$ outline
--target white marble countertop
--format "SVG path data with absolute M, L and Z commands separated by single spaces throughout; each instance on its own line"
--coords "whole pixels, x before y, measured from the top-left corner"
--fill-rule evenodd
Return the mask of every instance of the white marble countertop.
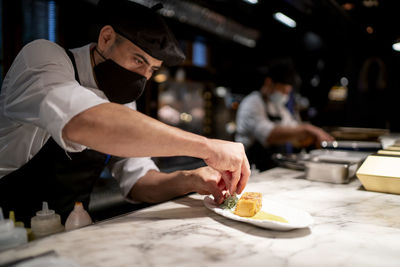
M 400 196 L 364 191 L 356 178 L 350 184 L 338 185 L 309 181 L 302 178 L 302 172 L 279 168 L 275 168 L 252 177 L 245 191 L 259 191 L 272 200 L 309 212 L 316 221 L 311 227 L 284 232 L 274 231 L 227 219 L 205 208 L 201 196 L 194 194 L 80 229 L 47 237 L 27 244 L 19 248 L 8 250 L 0 254 L 0 264 L 22 257 L 35 255 L 53 249 L 61 257 L 69 259 L 81 266 L 297 266 L 400 266 Z

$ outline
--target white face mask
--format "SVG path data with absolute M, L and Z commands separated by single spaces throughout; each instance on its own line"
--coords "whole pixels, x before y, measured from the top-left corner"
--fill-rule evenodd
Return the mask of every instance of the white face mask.
M 277 105 L 284 105 L 288 102 L 289 98 L 289 95 L 284 94 L 278 91 L 277 91 L 273 93 L 268 97 L 271 102 L 276 104 Z

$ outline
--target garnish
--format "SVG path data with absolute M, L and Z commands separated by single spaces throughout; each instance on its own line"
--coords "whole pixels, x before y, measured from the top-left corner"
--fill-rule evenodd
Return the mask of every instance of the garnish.
M 231 195 L 227 194 L 227 196 L 224 201 L 220 206 L 220 208 L 232 210 L 235 208 L 238 201 L 238 198 L 235 192 L 233 195 Z

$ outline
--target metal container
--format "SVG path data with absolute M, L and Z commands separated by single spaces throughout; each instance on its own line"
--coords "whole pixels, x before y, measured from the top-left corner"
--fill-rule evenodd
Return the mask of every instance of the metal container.
M 278 153 L 273 155 L 272 157 L 277 164 L 282 167 L 299 170 L 304 170 L 306 179 L 314 181 L 326 182 L 339 184 L 348 183 L 355 175 L 358 168 L 362 162 L 371 153 L 355 151 L 342 151 L 319 149 L 318 150 L 314 150 L 309 153 L 289 154 L 282 154 Z
M 348 183 L 352 177 L 354 177 L 358 167 L 358 163 L 354 162 L 328 161 L 321 161 L 317 159 L 316 160 L 308 161 L 304 161 L 305 169 L 305 175 L 306 179 L 314 181 L 326 182 L 338 184 Z

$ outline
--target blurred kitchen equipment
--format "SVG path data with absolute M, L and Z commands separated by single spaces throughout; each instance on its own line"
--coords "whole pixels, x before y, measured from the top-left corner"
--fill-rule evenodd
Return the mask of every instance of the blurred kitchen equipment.
M 386 149 L 378 151 L 378 153 L 368 156 L 367 158 L 358 170 L 356 174 L 358 178 L 366 190 L 380 192 L 396 194 L 400 194 L 400 168 L 398 167 L 400 164 L 400 146 L 393 146 Z
M 332 161 L 316 160 L 314 161 L 308 161 L 304 163 L 305 165 L 306 179 L 314 181 L 325 182 L 340 184 L 349 182 L 351 178 L 355 175 L 359 163 L 354 162 L 342 161 Z
M 385 149 L 392 146 L 400 146 L 400 133 L 391 133 L 379 137 L 379 141 L 381 142 L 383 150 L 384 149 Z
M 360 151 L 369 151 L 374 152 L 382 148 L 382 146 L 380 142 L 370 141 L 325 141 L 321 142 L 321 147 L 327 149 L 345 150 Z
M 27 235 L 27 233 L 25 229 L 21 227 L 16 227 L 14 226 L 14 222 L 10 219 L 5 219 L 3 215 L 2 209 L 0 206 L 0 251 L 18 246 L 19 245 L 24 244 L 28 242 Z
M 367 128 L 344 127 L 333 127 L 335 128 L 325 129 L 337 140 L 347 140 L 370 141 L 378 141 L 378 137 L 389 134 L 389 130 L 385 129 Z
M 272 159 L 278 164 L 278 166 L 296 170 L 304 170 L 305 168 L 304 162 L 311 159 L 312 156 L 306 153 L 290 153 L 286 154 L 282 153 L 276 153 L 272 155 Z
M 273 155 L 273 159 L 279 166 L 287 168 L 305 171 L 305 178 L 309 180 L 316 181 L 334 183 L 348 183 L 355 174 L 362 161 L 371 153 L 354 151 L 341 151 L 321 149 L 313 150 L 308 153 L 290 154 L 282 154 L 278 153 Z
M 316 150 L 312 150 L 308 153 L 312 156 L 317 156 L 321 160 L 333 160 L 331 161 L 339 160 L 343 160 L 349 162 L 355 162 L 359 164 L 363 161 L 371 154 L 373 154 L 371 152 L 361 151 L 354 151 L 340 150 L 318 149 L 314 149 Z

